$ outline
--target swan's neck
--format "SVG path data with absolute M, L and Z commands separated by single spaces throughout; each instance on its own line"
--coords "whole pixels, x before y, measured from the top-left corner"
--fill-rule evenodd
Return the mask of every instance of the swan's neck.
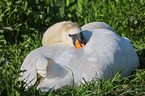
M 58 32 L 58 30 L 61 26 L 55 26 L 55 27 L 53 26 L 47 29 L 47 31 L 44 33 L 44 35 L 43 35 L 42 44 L 43 44 L 43 46 L 50 45 L 50 44 L 58 43 L 58 42 L 62 42 L 62 38 L 61 38 L 61 30 L 59 30 L 59 32 Z M 58 34 L 59 33 L 59 34 Z

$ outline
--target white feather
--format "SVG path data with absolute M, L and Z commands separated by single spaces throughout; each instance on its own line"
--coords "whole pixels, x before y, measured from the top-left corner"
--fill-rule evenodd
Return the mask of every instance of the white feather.
M 117 35 L 117 34 L 111 26 L 107 27 L 104 25 L 106 27 L 97 28 L 98 29 L 92 28 L 92 29 L 88 27 L 83 32 L 85 38 L 86 38 L 87 42 L 86 46 L 82 49 L 76 49 L 72 47 L 70 47 L 62 43 L 57 43 L 50 45 L 38 48 L 31 52 L 25 59 L 22 65 L 21 70 L 28 70 L 22 74 L 22 79 L 23 79 L 29 74 L 33 77 L 26 79 L 31 82 L 32 78 L 36 79 L 30 84 L 32 85 L 35 83 L 37 78 L 36 73 L 43 77 L 42 78 L 37 88 L 42 90 L 43 91 L 47 91 L 51 88 L 53 87 L 55 89 L 60 88 L 66 85 L 73 85 L 77 86 L 81 82 L 83 82 L 83 78 L 87 81 L 93 80 L 91 79 L 93 78 L 100 78 L 102 79 L 107 77 L 111 79 L 113 76 L 123 68 L 122 73 L 121 72 L 122 77 L 129 75 L 132 70 L 137 68 L 139 66 L 138 57 L 134 49 L 127 39 L 121 37 Z M 50 59 L 51 63 L 50 65 L 49 61 Z

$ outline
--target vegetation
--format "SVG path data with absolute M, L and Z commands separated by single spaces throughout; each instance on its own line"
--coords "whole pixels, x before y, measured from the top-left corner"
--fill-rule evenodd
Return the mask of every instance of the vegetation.
M 17 96 L 24 95 L 28 96 L 45 95 L 106 95 L 145 95 L 145 34 L 145 0 L 1 0 L 0 3 L 0 55 L 1 59 L 0 62 L 0 96 Z M 107 23 L 113 27 L 120 36 L 126 37 L 130 39 L 132 44 L 137 52 L 138 56 L 139 56 L 140 64 L 139 68 L 135 71 L 129 76 L 124 78 L 120 78 L 120 73 L 116 74 L 116 76 L 111 80 L 101 80 L 96 78 L 90 82 L 87 82 L 77 87 L 67 86 L 61 89 L 55 90 L 48 92 L 41 92 L 36 89 L 37 84 L 28 88 L 28 90 L 24 90 L 23 85 L 26 83 L 18 81 L 20 70 L 21 64 L 28 53 L 36 48 L 42 46 L 41 42 L 42 36 L 45 31 L 49 27 L 53 24 L 61 21 L 65 21 L 65 20 L 69 21 L 73 21 L 81 26 L 87 23 L 92 22 L 103 22 Z M 97 80 L 100 83 L 96 84 Z

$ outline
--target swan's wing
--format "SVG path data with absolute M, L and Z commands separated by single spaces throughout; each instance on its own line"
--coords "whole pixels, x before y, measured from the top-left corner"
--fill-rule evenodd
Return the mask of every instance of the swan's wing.
M 35 64 L 35 69 L 37 74 L 38 73 L 40 76 L 45 77 L 46 77 L 47 73 L 47 67 L 48 67 L 52 64 L 53 60 L 49 58 L 51 58 L 52 57 L 47 58 L 43 55 L 39 55 L 39 56 Z
M 67 67 L 63 66 L 62 66 L 59 64 L 55 62 L 53 62 L 47 69 L 47 73 L 48 73 L 46 77 L 45 78 L 43 77 L 40 82 L 38 86 L 37 85 L 37 89 L 41 89 L 41 91 L 47 91 L 52 88 L 55 89 L 61 88 L 62 87 L 66 85 L 71 85 L 73 84 L 73 80 L 72 75 L 70 71 Z
M 93 22 L 86 24 L 80 28 L 82 28 L 82 30 L 96 29 L 108 29 L 114 32 L 116 31 L 111 27 L 111 26 L 106 23 L 102 22 Z
M 119 45 L 121 49 L 120 53 L 118 54 L 119 56 L 117 57 L 122 56 L 122 58 L 120 58 L 120 59 L 124 65 L 123 68 L 124 72 L 123 70 L 122 75 L 123 77 L 130 74 L 131 72 L 132 71 L 136 69 L 139 65 L 139 59 L 137 54 L 135 50 L 131 44 L 129 39 L 128 38 L 120 37 L 121 39 L 121 43 L 120 41 Z M 121 63 L 120 64 L 121 66 Z
M 23 70 L 21 71 L 25 70 L 25 72 L 21 72 L 21 74 L 19 75 L 23 76 L 18 79 L 23 80 L 25 81 L 23 82 L 26 82 L 28 86 L 34 85 L 37 79 L 37 75 L 36 71 L 35 66 L 36 63 L 38 58 L 39 58 L 39 54 L 38 56 L 39 53 L 38 52 L 34 50 L 35 51 L 33 51 L 28 54 L 23 62 L 20 70 Z
M 83 33 L 88 32 L 92 32 L 92 36 L 90 37 L 89 41 L 84 48 L 84 53 L 87 55 L 84 55 L 86 59 L 86 60 L 83 64 L 85 69 L 84 69 L 83 73 L 86 74 L 90 74 L 89 76 L 85 75 L 88 80 L 92 79 L 92 77 L 95 77 L 103 79 L 104 77 L 105 76 L 110 78 L 118 72 L 123 68 L 122 72 L 122 76 L 126 76 L 131 73 L 129 72 L 133 69 L 137 68 L 139 64 L 138 63 L 138 57 L 134 49 L 128 40 L 119 36 L 114 32 L 110 30 L 106 29 L 92 29 L 84 31 L 83 32 Z M 89 65 L 89 67 L 86 66 Z M 91 67 L 91 71 L 90 69 Z M 87 35 L 86 36 L 87 38 Z M 88 71 L 85 71 L 86 70 Z
M 49 67 L 54 61 L 58 59 L 58 58 L 68 46 L 67 46 L 62 43 L 60 43 L 56 44 L 58 43 L 47 46 L 41 47 L 34 50 L 27 55 L 21 67 L 21 70 L 26 70 L 26 71 L 21 73 L 22 77 L 19 78 L 20 80 L 24 80 L 28 85 L 29 86 L 34 85 L 37 80 L 37 74 L 38 74 L 43 77 L 46 77 L 47 73 L 47 67 Z
M 41 91 L 47 91 L 51 88 L 56 89 L 62 87 L 66 85 L 72 85 L 73 83 L 72 69 L 70 65 L 70 63 L 74 54 L 75 49 L 70 47 L 65 47 L 65 51 L 64 49 L 61 55 L 60 53 L 55 60 L 54 58 L 54 62 L 53 60 L 52 64 L 49 65 L 49 67 L 47 67 L 47 73 L 46 77 L 43 77 L 40 82 L 37 88 L 37 89 L 41 89 Z

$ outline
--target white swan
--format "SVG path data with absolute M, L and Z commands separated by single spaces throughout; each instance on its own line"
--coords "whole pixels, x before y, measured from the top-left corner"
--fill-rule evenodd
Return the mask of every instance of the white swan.
M 22 65 L 21 70 L 26 70 L 26 72 L 22 73 L 22 78 L 21 76 L 20 80 L 24 80 L 29 86 L 35 84 L 39 77 L 40 79 L 39 84 L 37 88 L 39 88 L 43 90 L 41 91 L 46 91 L 53 87 L 55 89 L 60 88 L 66 85 L 76 85 L 80 83 L 78 82 L 83 82 L 82 77 L 87 81 L 93 80 L 91 79 L 94 78 L 99 78 L 103 79 L 105 77 L 112 78 L 116 73 L 120 71 L 121 68 L 123 68 L 122 73 L 121 72 L 122 77 L 129 75 L 132 70 L 136 69 L 139 65 L 138 57 L 134 49 L 127 39 L 121 37 L 117 35 L 115 31 L 112 27 L 105 23 L 99 22 L 95 22 L 87 24 L 82 27 L 83 31 L 83 34 L 87 42 L 86 46 L 84 48 L 78 49 L 75 48 L 77 43 L 75 43 L 78 39 L 79 43 L 79 48 L 84 46 L 83 45 L 82 43 L 86 43 L 81 33 L 81 29 L 77 24 L 70 22 L 66 21 L 68 22 L 61 22 L 54 25 L 47 30 L 43 37 L 43 41 L 42 42 L 44 46 L 36 49 L 29 53 L 25 59 Z M 52 31 L 52 35 L 48 35 L 47 33 L 51 33 Z M 51 38 L 51 42 L 49 42 L 49 38 Z M 75 40 L 74 38 L 75 35 Z

